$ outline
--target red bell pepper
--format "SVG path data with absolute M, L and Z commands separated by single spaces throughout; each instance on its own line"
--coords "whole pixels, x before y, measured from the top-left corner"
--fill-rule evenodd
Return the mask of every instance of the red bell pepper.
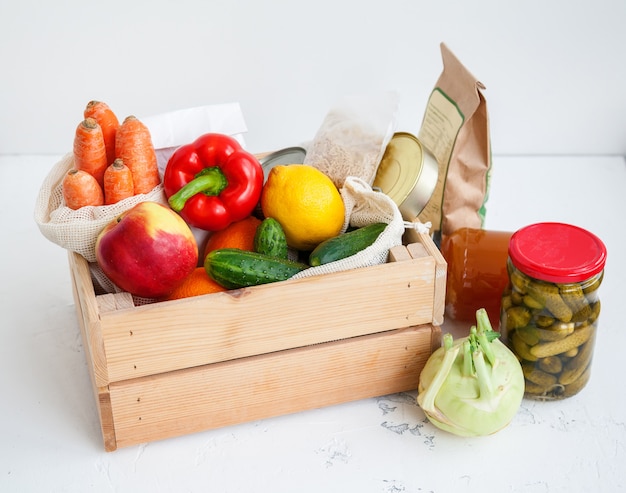
M 262 165 L 254 156 L 243 149 L 235 139 L 226 135 L 215 133 L 208 133 L 201 136 L 193 142 L 182 146 L 174 152 L 167 163 L 164 175 L 164 190 L 171 208 L 180 214 L 189 225 L 208 231 L 217 231 L 225 228 L 231 223 L 245 218 L 250 215 L 259 202 L 264 180 Z

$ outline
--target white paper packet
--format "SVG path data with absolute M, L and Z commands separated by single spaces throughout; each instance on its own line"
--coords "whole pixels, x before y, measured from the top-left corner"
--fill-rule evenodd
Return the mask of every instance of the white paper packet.
M 169 159 L 175 150 L 182 145 L 190 143 L 203 134 L 212 132 L 226 134 L 236 139 L 245 148 L 244 134 L 248 131 L 239 102 L 234 102 L 182 109 L 150 116 L 139 118 L 148 128 L 151 134 L 154 147 L 156 151 L 159 170 L 162 178 Z

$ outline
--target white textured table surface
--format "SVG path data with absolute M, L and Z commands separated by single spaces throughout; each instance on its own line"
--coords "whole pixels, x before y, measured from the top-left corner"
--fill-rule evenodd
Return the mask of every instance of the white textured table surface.
M 495 157 L 486 227 L 511 231 L 530 223 L 549 220 L 570 222 L 589 229 L 602 238 L 609 252 L 601 296 L 603 306 L 591 380 L 581 394 L 559 402 L 525 401 L 510 426 L 491 437 L 460 438 L 433 428 L 415 402 L 415 393 L 391 395 L 279 417 L 118 450 L 111 453 L 104 452 L 71 291 L 66 252 L 42 237 L 33 219 L 34 202 L 42 180 L 60 156 L 0 156 L 1 269 L 0 302 L 0 411 L 0 492 L 248 492 L 343 492 L 412 493 L 464 491 L 489 492 L 610 492 L 626 490 L 626 393 L 623 381 L 626 350 L 626 237 L 623 224 L 626 211 L 626 164 L 623 157 Z M 467 328 L 445 323 L 443 329 L 461 335 Z

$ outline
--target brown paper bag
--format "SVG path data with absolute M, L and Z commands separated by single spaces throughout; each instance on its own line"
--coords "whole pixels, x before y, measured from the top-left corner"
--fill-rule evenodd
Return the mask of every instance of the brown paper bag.
M 439 166 L 438 182 L 431 198 L 417 218 L 423 222 L 430 221 L 432 225 L 431 232 L 437 237 L 441 234 L 449 234 L 461 227 L 482 228 L 485 215 L 485 204 L 488 197 L 489 177 L 491 165 L 491 156 L 488 113 L 485 99 L 481 91 L 486 88 L 461 63 L 443 42 L 441 46 L 443 70 L 429 99 L 418 137 L 421 142 L 435 157 Z

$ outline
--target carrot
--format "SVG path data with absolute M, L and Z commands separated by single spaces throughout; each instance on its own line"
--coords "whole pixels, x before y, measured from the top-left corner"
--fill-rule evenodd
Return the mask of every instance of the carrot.
M 134 188 L 131 170 L 124 164 L 122 160 L 118 158 L 110 165 L 107 168 L 104 175 L 104 186 L 103 186 L 105 205 L 111 205 L 134 195 Z
M 135 194 L 148 193 L 155 187 L 160 184 L 160 177 L 157 162 L 156 154 L 148 128 L 138 119 L 133 115 L 126 117 L 118 129 L 116 139 L 116 157 L 122 159 L 125 165 L 129 167 L 132 173 Z
M 100 126 L 94 118 L 85 118 L 78 126 L 76 130 L 73 147 L 74 161 L 74 167 L 87 172 L 94 176 L 101 187 L 103 186 L 103 177 L 107 165 L 106 150 L 102 130 Z
M 104 102 L 93 100 L 86 105 L 84 112 L 84 118 L 94 118 L 98 123 L 102 129 L 106 150 L 107 160 L 107 164 L 111 164 L 115 158 L 115 143 L 116 133 L 119 126 L 119 121 L 116 115 L 108 105 Z
M 104 204 L 104 200 L 103 191 L 96 179 L 88 172 L 74 168 L 67 172 L 62 182 L 62 190 L 64 201 L 69 208 L 76 210 L 86 206 L 99 206 Z

